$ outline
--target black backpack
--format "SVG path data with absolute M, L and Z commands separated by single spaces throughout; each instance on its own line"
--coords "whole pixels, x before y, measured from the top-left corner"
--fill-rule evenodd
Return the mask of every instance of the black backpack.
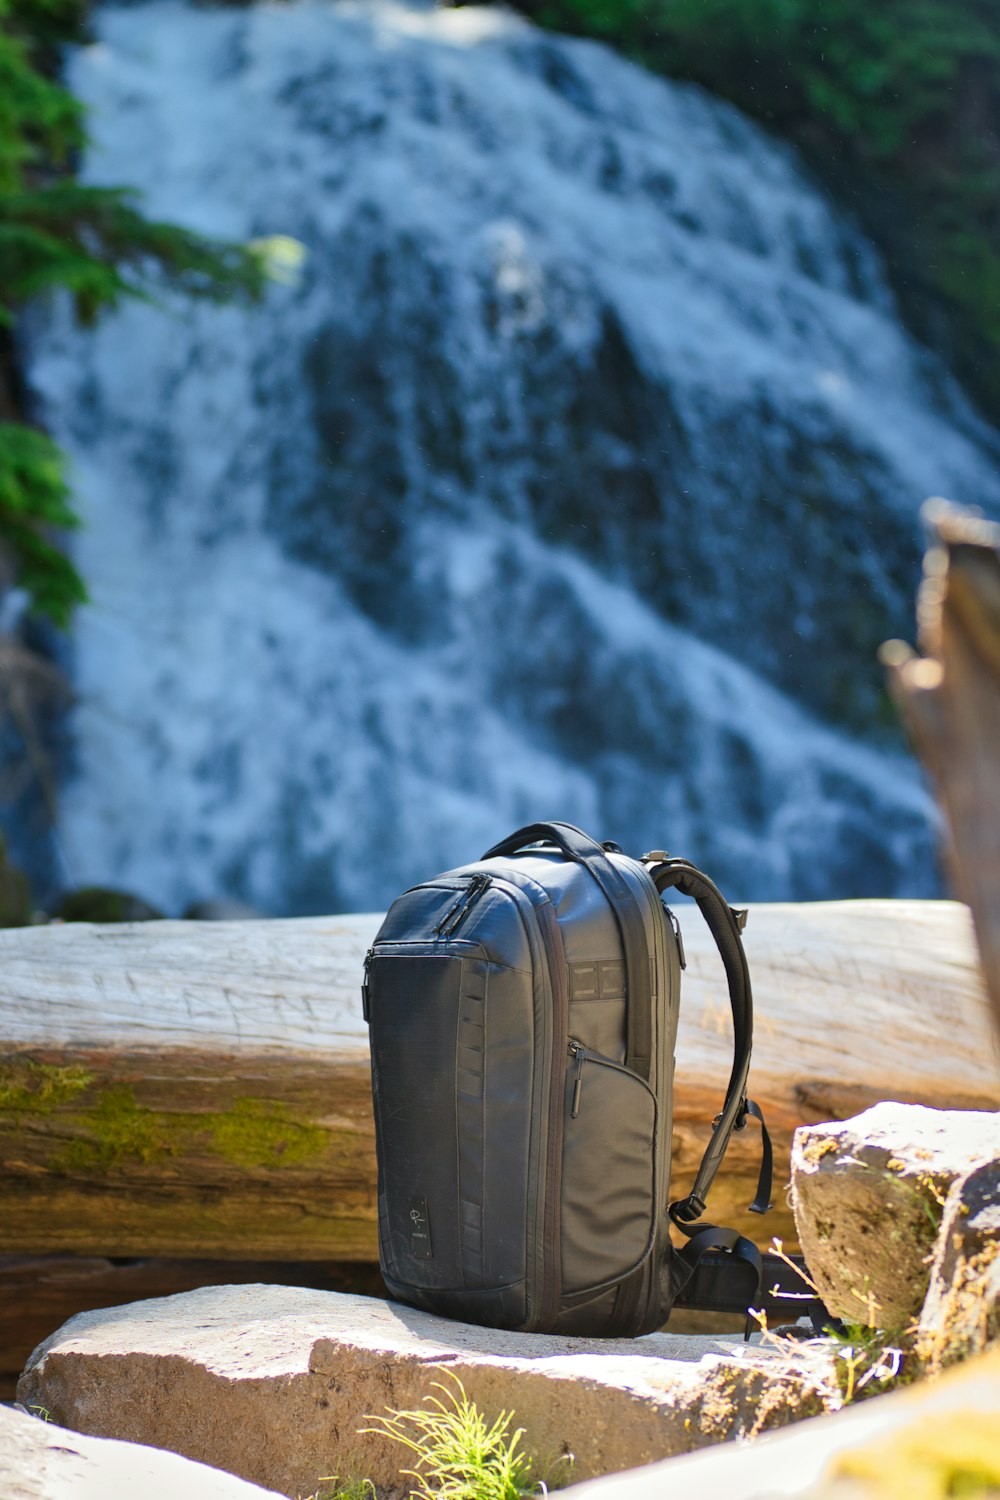
M 391 1296 L 422 1309 L 483 1325 L 594 1336 L 633 1336 L 661 1327 L 675 1303 L 744 1310 L 769 1304 L 760 1253 L 735 1231 L 697 1224 L 731 1135 L 752 1116 L 762 1124 L 764 1151 L 754 1212 L 770 1208 L 771 1152 L 761 1113 L 746 1093 L 752 1034 L 751 987 L 741 936 L 746 914 L 730 908 L 714 884 L 690 863 L 657 850 L 636 860 L 562 822 L 526 826 L 486 852 L 482 859 L 411 888 L 393 903 L 366 958 L 362 1003 L 369 1022 L 378 1167 L 378 1212 L 381 1270 Z M 660 897 L 669 888 L 694 898 L 715 938 L 728 976 L 736 1052 L 725 1098 L 690 1194 L 669 1203 L 672 1089 L 683 949 L 678 921 Z M 680 1250 L 670 1241 L 671 1222 L 688 1239 Z

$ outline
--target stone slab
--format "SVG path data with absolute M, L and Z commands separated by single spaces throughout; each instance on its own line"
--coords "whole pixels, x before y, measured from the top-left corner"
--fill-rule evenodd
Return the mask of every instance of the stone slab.
M 664 1500 L 665 1496 L 697 1496 L 697 1500 L 872 1500 L 942 1500 L 959 1493 L 986 1495 L 998 1486 L 982 1484 L 982 1471 L 1000 1477 L 1000 1351 L 974 1358 L 939 1379 L 866 1401 L 834 1416 L 824 1416 L 791 1430 L 766 1434 L 751 1443 L 732 1444 L 574 1486 L 563 1492 L 566 1500 Z
M 277 1500 L 276 1494 L 226 1473 L 156 1449 L 111 1439 L 85 1436 L 8 1407 L 0 1407 L 0 1495 L 5 1500 L 181 1500 L 267 1500 Z
M 794 1368 L 786 1356 L 732 1339 L 653 1334 L 637 1340 L 591 1340 L 505 1332 L 452 1322 L 379 1299 L 277 1286 L 220 1286 L 76 1316 L 35 1351 L 18 1386 L 19 1401 L 44 1405 L 65 1427 L 165 1447 L 293 1495 L 311 1494 L 322 1475 L 354 1473 L 392 1491 L 403 1488 L 399 1472 L 410 1459 L 385 1437 L 362 1433 L 367 1415 L 417 1407 L 450 1370 L 489 1418 L 512 1408 L 525 1431 L 524 1446 L 545 1464 L 573 1454 L 573 1474 L 584 1478 L 645 1463 L 824 1410 L 835 1399 L 816 1359 Z

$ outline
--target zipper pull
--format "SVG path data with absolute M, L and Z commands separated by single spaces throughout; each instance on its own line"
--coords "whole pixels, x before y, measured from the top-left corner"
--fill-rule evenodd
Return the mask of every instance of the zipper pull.
M 448 908 L 446 912 L 434 930 L 436 935 L 441 936 L 445 936 L 447 926 L 451 920 L 459 911 L 467 897 L 467 890 L 462 890 L 455 901 Z
M 452 907 L 445 918 L 437 929 L 438 934 L 443 937 L 451 937 L 467 917 L 491 883 L 492 877 L 484 872 L 480 872 L 473 877 L 457 903 Z
M 686 959 L 682 936 L 679 922 L 673 910 L 663 903 L 663 908 L 668 918 L 673 929 L 678 948 L 680 966 L 682 970 L 686 969 Z
M 587 1051 L 580 1043 L 570 1040 L 569 1045 L 569 1050 L 575 1062 L 576 1066 L 571 1108 L 571 1118 L 576 1119 L 579 1113 L 582 1084 L 583 1068 L 587 1058 Z
M 369 977 L 371 964 L 374 956 L 374 948 L 370 948 L 366 954 L 364 962 L 364 977 L 361 991 L 363 1010 L 363 1018 L 367 1024 L 370 1020 L 370 994 Z

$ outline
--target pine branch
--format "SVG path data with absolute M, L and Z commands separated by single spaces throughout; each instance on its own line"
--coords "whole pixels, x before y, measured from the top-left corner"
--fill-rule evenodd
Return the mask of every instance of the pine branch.
M 260 296 L 270 275 L 281 275 L 282 242 L 245 246 L 206 237 L 179 226 L 145 218 L 133 189 L 81 185 L 72 175 L 72 164 L 86 146 L 85 110 L 56 79 L 60 46 L 81 39 L 85 11 L 82 0 L 0 0 L 0 329 L 11 329 L 26 303 L 59 291 L 69 295 L 77 319 L 86 326 L 133 297 L 148 300 L 170 292 L 217 303 Z M 28 594 L 32 609 L 65 629 L 75 605 L 87 598 L 83 581 L 55 539 L 58 530 L 77 526 L 61 453 L 48 437 L 27 424 L 0 423 L 0 543 L 9 576 Z M 0 342 L 0 409 L 16 410 L 14 367 L 3 368 L 3 355 L 12 360 L 10 337 Z
M 47 435 L 23 424 L 0 423 L 0 545 L 14 559 L 18 583 L 29 595 L 34 612 L 47 616 L 62 629 L 68 624 L 73 608 L 87 599 L 84 583 L 69 558 L 47 536 L 48 528 L 71 529 L 80 524 L 71 506 L 63 453 Z

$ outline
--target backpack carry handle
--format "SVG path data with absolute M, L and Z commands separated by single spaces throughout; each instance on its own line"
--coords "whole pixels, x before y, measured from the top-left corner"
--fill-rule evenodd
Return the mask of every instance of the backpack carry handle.
M 563 822 L 528 824 L 489 849 L 481 859 L 515 855 L 528 845 L 545 840 L 555 844 L 566 858 L 582 865 L 594 879 L 610 904 L 619 928 L 625 965 L 626 1019 L 627 1038 L 626 1066 L 646 1080 L 650 1077 L 652 1050 L 652 1019 L 648 999 L 652 988 L 643 917 L 632 889 L 602 846 L 577 827 Z
M 535 843 L 547 841 L 556 845 L 566 857 L 577 862 L 585 863 L 590 859 L 605 859 L 606 855 L 601 845 L 577 827 L 564 822 L 547 822 L 528 825 L 516 831 L 486 851 L 482 859 L 512 855 Z
M 748 1116 L 759 1120 L 762 1132 L 762 1163 L 756 1196 L 749 1210 L 763 1214 L 769 1210 L 773 1159 L 770 1141 L 759 1106 L 746 1096 L 752 1042 L 753 1018 L 751 983 L 741 936 L 747 913 L 732 909 L 711 880 L 687 860 L 656 854 L 643 857 L 658 891 L 673 887 L 696 902 L 717 944 L 727 975 L 734 1026 L 734 1058 L 723 1109 L 714 1122 L 712 1135 L 688 1197 L 670 1204 L 670 1218 L 685 1234 L 696 1232 L 690 1228 L 705 1210 L 705 1197 L 724 1157 L 733 1131 L 744 1129 Z

